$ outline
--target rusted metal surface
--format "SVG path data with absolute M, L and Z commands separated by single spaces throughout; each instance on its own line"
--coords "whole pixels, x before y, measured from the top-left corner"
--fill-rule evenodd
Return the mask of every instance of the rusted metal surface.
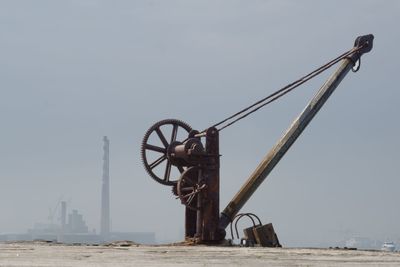
M 268 224 L 262 225 L 254 227 L 253 228 L 253 234 L 256 241 L 256 244 L 258 244 L 263 247 L 281 247 L 276 233 L 271 222 Z
M 359 36 L 355 42 L 354 48 L 297 81 L 279 90 L 271 95 L 200 133 L 182 121 L 171 119 L 161 121 L 153 125 L 146 133 L 142 143 L 142 159 L 146 170 L 154 180 L 164 185 L 173 186 L 172 191 L 181 201 L 185 206 L 185 237 L 200 243 L 217 243 L 225 238 L 225 229 L 236 217 L 239 211 L 262 183 L 321 108 L 345 76 L 360 60 L 361 55 L 368 52 L 372 49 L 373 35 Z M 341 65 L 329 78 L 306 107 L 262 161 L 220 215 L 219 211 L 220 178 L 219 131 L 247 116 L 302 84 L 339 61 Z M 248 216 L 253 222 L 253 227 L 245 229 L 245 234 L 248 240 L 263 246 L 280 246 L 277 236 L 271 224 L 262 225 L 258 217 L 250 213 L 239 216 Z M 236 116 L 241 116 L 219 129 L 215 127 Z M 186 140 L 179 140 L 178 132 L 184 131 Z M 149 143 L 152 135 L 158 141 L 159 145 Z M 172 171 L 175 167 L 178 171 L 178 177 L 172 177 Z M 165 133 L 165 127 L 173 128 L 170 134 Z M 259 225 L 255 224 L 253 216 L 258 219 Z M 153 159 L 148 155 L 152 153 L 157 155 Z M 162 173 L 155 173 L 161 167 Z M 237 220 L 235 225 L 237 233 Z
M 198 209 L 198 205 L 197 196 L 199 192 L 205 189 L 206 185 L 201 178 L 201 170 L 198 166 L 193 166 L 188 168 L 182 173 L 181 177 L 178 182 L 177 187 L 177 195 L 183 205 L 184 205 L 191 209 L 196 210 Z
M 195 238 L 197 230 L 196 226 L 197 224 L 197 210 L 194 210 L 186 206 L 185 209 L 185 239 L 190 239 Z
M 219 203 L 220 181 L 220 177 L 219 172 L 220 168 L 219 151 L 219 134 L 216 128 L 212 127 L 206 131 L 206 145 L 207 163 L 204 167 L 202 173 L 206 186 L 206 188 L 201 195 L 202 201 L 201 205 L 202 207 L 202 220 L 201 225 L 202 229 L 201 238 L 201 242 L 213 242 L 220 241 L 223 237 L 220 232 L 219 227 Z
M 251 246 L 274 247 L 281 247 L 277 236 L 271 223 L 263 225 L 260 220 L 258 216 L 253 213 L 242 213 L 236 215 L 230 224 L 231 230 L 232 243 L 234 241 L 235 237 L 232 229 L 234 224 L 234 226 L 237 240 L 239 237 L 238 225 L 239 221 L 244 218 L 248 218 L 252 221 L 252 226 L 243 229 L 244 237 L 240 239 L 240 246 Z
M 177 168 L 181 174 L 185 169 L 177 165 L 173 165 L 170 159 L 170 155 L 169 151 L 172 145 L 180 144 L 181 142 L 177 141 L 177 132 L 180 130 L 189 133 L 192 129 L 189 125 L 179 120 L 171 119 L 167 119 L 158 122 L 149 128 L 144 137 L 142 142 L 141 153 L 142 160 L 146 171 L 155 181 L 164 185 L 168 185 L 172 186 L 176 184 L 179 177 L 171 177 L 171 168 Z M 161 142 L 161 146 L 149 143 L 152 135 Z M 163 172 L 157 172 L 154 170 L 162 164 L 166 164 Z M 168 127 L 172 127 L 172 131 L 170 134 L 170 140 L 166 140 L 169 133 L 166 132 Z M 150 154 L 156 157 L 156 160 L 150 160 L 151 156 Z
M 356 61 L 358 61 L 363 53 L 369 52 L 372 48 L 373 35 L 358 37 L 355 42 L 356 47 L 366 46 L 359 52 L 354 54 L 349 58 L 344 58 L 336 71 L 332 74 L 305 108 L 271 150 L 264 158 L 255 170 L 250 176 L 245 183 L 221 213 L 220 224 L 221 229 L 225 229 L 248 200 L 278 163 L 314 117 L 334 91 L 346 75 L 353 67 Z
M 172 144 L 170 148 L 170 159 L 172 163 L 185 169 L 177 183 L 177 194 L 181 201 L 186 207 L 185 237 L 190 239 L 194 238 L 197 243 L 213 243 L 218 242 L 225 236 L 221 236 L 219 226 L 219 136 L 218 131 L 214 128 L 209 128 L 204 135 L 199 136 L 194 131 L 189 134 L 189 138 L 180 144 Z M 200 138 L 205 136 L 205 148 L 203 147 Z
M 253 229 L 254 229 L 255 226 L 253 226 L 243 229 L 244 237 L 245 240 L 247 240 L 246 244 L 252 245 L 256 244 L 256 240 Z
M 173 192 L 185 207 L 185 238 L 192 239 L 199 243 L 211 243 L 218 242 L 225 236 L 220 234 L 219 223 L 219 139 L 218 129 L 212 127 L 207 130 L 204 135 L 200 135 L 184 122 L 172 119 L 168 119 L 159 122 L 153 125 L 146 133 L 142 143 L 142 157 L 144 165 L 147 171 L 153 179 L 162 184 L 172 186 Z M 184 131 L 188 137 L 184 140 L 178 140 L 178 131 Z M 178 168 L 181 177 L 172 177 L 172 168 Z M 172 128 L 172 132 L 167 134 L 166 130 Z M 157 145 L 150 142 L 157 142 L 162 145 Z M 200 141 L 203 137 L 205 145 Z M 165 169 L 158 170 L 164 165 Z M 152 157 L 149 156 L 153 153 Z

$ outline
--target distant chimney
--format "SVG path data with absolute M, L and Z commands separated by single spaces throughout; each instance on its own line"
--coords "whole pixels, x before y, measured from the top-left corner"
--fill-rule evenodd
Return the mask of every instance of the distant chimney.
M 103 138 L 104 143 L 103 148 L 104 152 L 103 161 L 103 169 L 102 184 L 101 207 L 101 212 L 100 233 L 101 236 L 104 241 L 108 240 L 110 231 L 110 210 L 109 187 L 109 140 L 106 135 Z

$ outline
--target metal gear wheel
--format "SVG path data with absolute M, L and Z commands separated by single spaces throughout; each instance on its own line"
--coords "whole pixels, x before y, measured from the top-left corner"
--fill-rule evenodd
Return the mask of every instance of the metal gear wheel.
M 174 119 L 167 119 L 158 122 L 151 126 L 148 130 L 144 136 L 142 143 L 141 150 L 141 155 L 142 161 L 146 170 L 151 177 L 157 182 L 166 185 L 173 185 L 177 184 L 179 177 L 174 178 L 170 179 L 172 166 L 178 169 L 180 174 L 181 173 L 185 172 L 185 168 L 180 166 L 174 166 L 167 157 L 167 153 L 169 145 L 174 142 L 182 142 L 185 140 L 177 140 L 178 135 L 178 131 L 184 131 L 188 134 L 192 129 L 189 125 L 182 121 Z M 149 139 L 153 133 L 161 142 L 162 146 L 150 144 Z M 164 162 L 166 162 L 165 169 L 162 173 L 162 175 L 156 173 L 154 169 L 158 166 Z M 172 126 L 172 131 L 170 136 L 170 140 L 167 140 L 165 133 L 167 128 L 169 128 L 164 126 Z M 153 161 L 149 162 L 149 153 L 154 153 L 157 155 L 157 159 Z

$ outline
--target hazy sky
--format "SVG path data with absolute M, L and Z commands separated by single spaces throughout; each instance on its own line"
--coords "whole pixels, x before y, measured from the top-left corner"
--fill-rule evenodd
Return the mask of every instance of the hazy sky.
M 178 118 L 200 130 L 285 85 L 352 47 L 356 36 L 371 33 L 375 35 L 374 50 L 363 57 L 360 71 L 348 75 L 328 102 L 260 188 L 242 210 L 258 214 L 264 222 L 272 222 L 283 244 L 308 246 L 326 241 L 336 241 L 352 236 L 386 239 L 400 238 L 399 188 L 400 136 L 399 115 L 400 93 L 397 82 L 399 68 L 400 16 L 400 1 L 243 1 L 182 1 L 106 1 L 86 0 L 64 1 L 11 1 L 0 1 L 0 233 L 23 232 L 37 222 L 46 222 L 49 211 L 61 197 L 82 213 L 90 228 L 99 228 L 102 163 L 102 136 L 107 135 L 110 140 L 111 205 L 112 225 L 114 231 L 155 231 L 158 239 L 178 239 L 183 231 L 184 209 L 170 192 L 170 188 L 156 183 L 146 174 L 140 159 L 140 146 L 143 135 L 153 123 L 166 118 Z M 268 151 L 331 72 L 324 75 L 300 88 L 290 95 L 221 133 L 221 210 L 226 205 Z

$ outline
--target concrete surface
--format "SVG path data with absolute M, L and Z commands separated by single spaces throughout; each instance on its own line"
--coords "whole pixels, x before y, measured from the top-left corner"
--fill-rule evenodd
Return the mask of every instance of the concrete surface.
M 224 247 L 189 246 L 108 246 L 62 245 L 58 244 L 36 243 L 14 243 L 0 244 L 0 267 L 23 266 L 38 267 L 57 266 L 61 267 L 68 266 L 176 266 L 294 266 L 400 266 L 400 252 L 394 252 L 337 250 L 333 249 L 256 248 Z

